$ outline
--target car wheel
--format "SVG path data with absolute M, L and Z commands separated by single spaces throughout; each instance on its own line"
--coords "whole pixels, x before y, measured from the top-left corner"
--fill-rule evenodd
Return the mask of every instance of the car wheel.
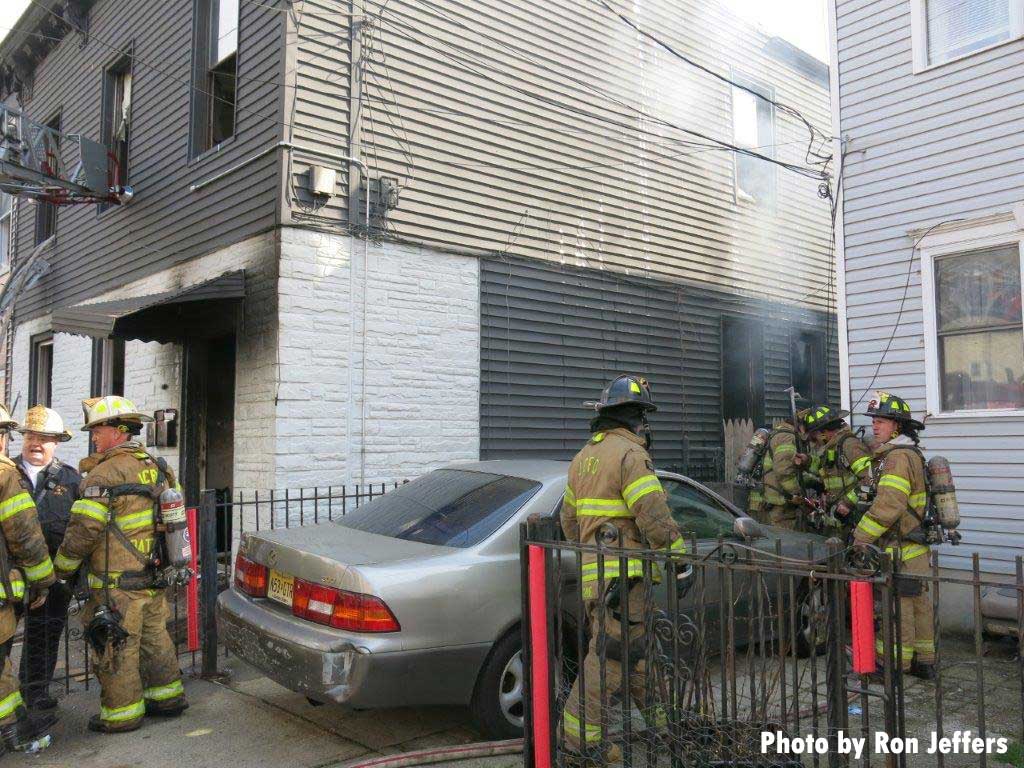
M 522 738 L 524 725 L 524 698 L 525 668 L 522 655 L 522 640 L 519 630 L 510 633 L 496 643 L 484 664 L 476 684 L 471 705 L 474 719 L 485 737 L 494 739 Z
M 798 658 L 807 658 L 824 653 L 827 647 L 828 632 L 827 619 L 827 605 L 824 584 L 819 584 L 815 586 L 803 585 L 798 594 L 797 607 L 797 634 L 795 640 L 795 649 Z

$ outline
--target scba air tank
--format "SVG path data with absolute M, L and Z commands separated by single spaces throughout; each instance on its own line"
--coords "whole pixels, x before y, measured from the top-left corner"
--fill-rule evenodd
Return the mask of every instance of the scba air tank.
M 187 515 L 183 497 L 179 491 L 173 488 L 168 488 L 161 493 L 159 498 L 161 521 L 165 528 L 165 539 L 168 561 L 167 565 L 177 569 L 187 568 L 191 562 L 192 551 L 187 519 Z
M 929 480 L 929 488 L 932 499 L 936 522 L 943 528 L 949 530 L 956 529 L 960 523 L 960 516 L 951 469 L 947 460 L 941 456 L 935 456 L 928 460 L 927 465 Z

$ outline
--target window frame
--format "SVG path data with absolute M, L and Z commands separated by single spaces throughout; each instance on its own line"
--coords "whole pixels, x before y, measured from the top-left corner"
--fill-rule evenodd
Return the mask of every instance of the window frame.
M 188 163 L 194 163 L 218 152 L 233 142 L 238 134 L 240 80 L 238 75 L 241 62 L 241 48 L 243 25 L 243 3 L 239 3 L 238 20 L 234 53 L 217 62 L 213 62 L 213 49 L 216 44 L 213 9 L 218 0 L 193 0 L 193 26 L 191 76 L 192 87 L 190 104 L 188 154 Z M 217 143 L 212 143 L 212 129 L 213 73 L 215 69 L 233 56 L 235 64 L 235 91 L 233 129 L 232 135 Z
M 1016 41 L 1024 37 L 1024 0 L 1010 0 L 1010 34 L 1008 38 L 936 63 L 930 63 L 928 59 L 927 20 L 927 0 L 911 0 L 911 17 L 912 61 L 914 74 L 921 74 L 968 58 Z
M 112 338 L 93 338 L 90 372 L 90 397 L 96 397 L 110 395 L 124 395 L 125 366 L 125 340 Z M 118 371 L 120 375 L 120 387 L 116 386 Z
M 31 336 L 30 343 L 30 358 L 29 403 L 28 407 L 32 407 L 41 403 L 47 407 L 52 407 L 53 391 L 53 372 L 55 363 L 54 348 L 54 335 L 51 331 Z M 47 398 L 43 399 L 39 397 L 39 352 L 44 347 L 49 347 L 49 380 L 47 388 Z
M 816 404 L 825 404 L 829 398 L 827 383 L 827 374 L 829 362 L 827 348 L 826 333 L 818 328 L 796 326 L 790 330 L 789 339 L 789 362 L 790 384 L 806 399 Z M 817 366 L 811 364 L 811 391 L 802 391 L 796 387 L 794 345 L 801 341 L 805 337 L 812 337 L 816 352 L 820 358 Z M 820 381 L 814 382 L 815 371 L 819 371 L 818 375 Z M 816 383 L 820 384 L 820 391 L 815 391 L 814 387 Z
M 970 220 L 939 228 L 922 238 L 920 245 L 925 361 L 925 380 L 927 417 L 929 421 L 950 421 L 972 419 L 1024 418 L 1024 409 L 968 409 L 956 411 L 943 411 L 940 378 L 941 357 L 939 347 L 937 305 L 936 262 L 939 258 L 1002 247 L 1017 247 L 1020 268 L 1022 272 L 1022 298 L 1024 298 L 1024 203 L 1020 203 L 1010 213 Z M 920 233 L 912 232 L 911 236 L 917 239 Z
M 10 270 L 14 248 L 15 224 L 15 218 L 17 214 L 17 199 L 14 195 L 10 195 L 6 193 L 0 192 L 0 196 L 7 196 L 10 200 L 11 207 L 7 213 L 0 212 L 0 229 L 2 229 L 4 219 L 7 219 L 8 235 L 7 247 L 6 252 L 0 252 L 0 275 L 6 274 Z
M 775 105 L 771 102 L 775 101 L 775 89 L 771 86 L 732 69 L 730 78 L 737 84 L 758 93 L 763 101 L 767 104 L 771 129 L 771 145 L 753 150 L 767 157 L 774 158 L 777 139 L 777 115 Z M 779 176 L 775 164 L 771 164 L 770 196 L 768 200 L 762 200 L 740 191 L 739 172 L 740 155 L 735 151 L 731 153 L 732 158 L 733 202 L 737 205 L 742 204 L 773 211 L 777 208 L 779 187 Z M 735 135 L 736 104 L 735 99 L 735 84 L 729 88 L 730 120 L 729 129 Z
M 131 147 L 133 135 L 132 127 L 135 97 L 134 42 L 128 46 L 128 51 L 112 60 L 102 71 L 101 140 L 108 150 L 113 154 L 114 82 L 114 78 L 127 73 L 131 78 L 131 95 L 128 112 L 128 139 L 125 149 L 126 169 L 122 169 L 122 178 L 119 179 L 121 187 L 130 185 L 131 169 Z M 101 214 L 109 210 L 124 207 L 108 203 L 100 203 L 97 212 Z
M 34 231 L 33 238 L 35 247 L 41 246 L 53 240 L 57 234 L 59 219 L 59 206 L 38 200 L 35 202 L 34 221 Z M 58 137 L 63 124 L 62 117 L 62 110 L 58 110 L 51 118 L 44 123 L 48 127 L 58 133 L 57 152 L 59 156 L 63 148 Z M 52 229 L 45 237 L 41 237 L 41 231 L 45 218 L 52 216 Z

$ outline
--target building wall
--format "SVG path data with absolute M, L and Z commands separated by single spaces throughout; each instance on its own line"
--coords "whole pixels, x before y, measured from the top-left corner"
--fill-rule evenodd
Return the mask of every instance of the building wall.
M 69 305 L 250 237 L 273 226 L 278 206 L 278 152 L 261 157 L 194 193 L 189 187 L 239 164 L 280 140 L 283 129 L 279 112 L 285 14 L 261 4 L 241 3 L 236 131 L 234 137 L 197 158 L 189 159 L 194 0 L 99 0 L 89 10 L 89 37 L 85 44 L 75 32 L 62 39 L 35 70 L 31 98 L 22 105 L 28 116 L 44 124 L 59 112 L 63 131 L 101 141 L 104 71 L 130 49 L 134 55 L 131 117 L 130 178 L 136 196 L 129 203 L 99 212 L 94 205 L 65 206 L 58 211 L 56 233 L 42 251 L 53 270 L 19 301 L 19 320 L 35 317 L 57 307 Z M 25 259 L 34 246 L 36 204 L 19 205 L 17 256 Z M 69 169 L 77 162 L 76 151 L 68 146 L 62 156 Z M 31 5 L 27 14 L 39 11 Z
M 359 50 L 349 51 L 349 27 L 342 18 L 327 15 L 326 3 L 310 2 L 289 39 L 296 39 L 296 140 L 338 153 L 347 150 L 343 109 L 359 109 L 360 123 L 350 128 L 372 175 L 393 177 L 403 189 L 387 225 L 387 236 L 441 248 L 504 253 L 623 273 L 725 285 L 741 293 L 826 309 L 831 270 L 829 204 L 818 196 L 818 181 L 778 169 L 775 210 L 735 199 L 733 152 L 707 147 L 707 140 L 657 122 L 661 120 L 731 143 L 733 135 L 731 85 L 671 55 L 589 0 L 525 1 L 521 3 L 392 1 L 365 4 L 373 24 L 363 26 Z M 630 4 L 627 14 L 685 54 L 725 77 L 748 76 L 773 89 L 775 98 L 800 110 L 822 130 L 828 131 L 828 86 L 786 60 L 779 45 L 713 2 L 659 0 Z M 300 191 L 288 197 L 283 216 L 335 227 L 347 224 L 342 177 L 337 198 L 318 204 Z M 809 134 L 802 122 L 779 111 L 775 116 L 775 142 L 762 151 L 806 168 Z M 296 152 L 293 165 L 296 187 L 301 188 L 310 164 L 333 164 Z M 363 90 L 352 91 L 346 57 L 366 61 Z
M 904 0 L 835 0 L 841 131 L 847 147 L 843 201 L 851 402 L 862 411 L 872 389 L 887 389 L 907 398 L 916 414 L 926 412 L 926 368 L 920 260 L 913 248 L 917 234 L 951 219 L 974 218 L 1007 212 L 1024 199 L 1024 134 L 1019 130 L 1024 113 L 1024 41 L 1017 40 L 917 74 L 912 71 L 911 5 Z M 970 552 L 981 551 L 987 570 L 1011 571 L 1013 558 L 1024 546 L 1024 510 L 1020 505 L 1021 469 L 1024 464 L 1024 417 L 962 418 L 931 420 L 923 436 L 926 451 L 947 455 L 953 467 L 963 519 L 963 546 L 942 552 L 945 566 L 970 569 Z
M 281 232 L 279 381 L 276 396 L 275 484 L 277 488 L 391 481 L 410 478 L 454 460 L 479 458 L 479 265 L 476 259 L 419 247 L 369 243 L 342 236 L 284 227 Z

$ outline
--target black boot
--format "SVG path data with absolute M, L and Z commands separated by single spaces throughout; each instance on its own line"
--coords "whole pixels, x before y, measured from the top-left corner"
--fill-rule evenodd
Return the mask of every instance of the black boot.
M 23 751 L 31 753 L 37 752 L 49 746 L 51 739 L 47 731 L 57 722 L 57 718 L 50 714 L 32 714 L 23 706 L 19 706 L 16 711 L 16 722 L 0 728 L 0 735 L 6 748 L 11 751 Z
M 934 663 L 921 663 L 915 660 L 912 665 L 909 674 L 922 680 L 930 682 L 937 680 L 937 671 Z
M 93 715 L 90 719 L 87 726 L 90 731 L 109 734 L 130 732 L 139 729 L 142 724 L 142 717 L 123 723 L 109 723 L 103 720 L 100 715 Z
M 158 705 L 154 702 L 146 701 L 145 708 L 145 712 L 147 716 L 172 718 L 180 716 L 189 706 L 188 702 L 183 697 L 179 697 L 176 701 L 168 702 Z
M 48 690 L 44 689 L 38 692 L 26 694 L 25 699 L 26 706 L 31 710 L 36 711 L 49 711 L 57 708 L 58 704 L 57 699 L 49 694 Z

